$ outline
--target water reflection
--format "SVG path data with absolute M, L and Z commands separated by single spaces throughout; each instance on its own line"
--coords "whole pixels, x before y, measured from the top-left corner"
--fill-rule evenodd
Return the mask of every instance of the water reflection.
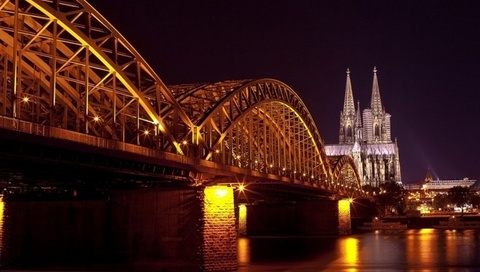
M 373 232 L 342 237 L 242 237 L 237 239 L 239 272 L 262 271 L 425 271 L 477 271 L 480 266 L 480 230 L 465 230 L 459 231 L 427 229 L 393 232 Z M 100 202 L 86 202 L 82 204 L 70 205 L 60 202 L 31 203 L 27 202 L 4 202 L 0 201 L 0 268 L 19 267 L 31 270 L 40 269 L 46 270 L 53 265 L 62 267 L 61 259 L 65 264 L 84 265 L 93 262 L 115 264 L 114 269 L 102 266 L 101 271 L 128 270 L 124 265 L 108 255 L 99 253 L 118 248 L 119 244 L 110 233 L 104 204 Z M 125 259 L 131 258 L 132 251 L 125 251 Z M 157 267 L 149 263 L 150 270 Z M 139 248 L 146 245 L 140 243 Z
M 472 230 L 456 231 L 428 229 L 394 232 L 374 232 L 335 238 L 330 237 L 294 238 L 289 239 L 272 237 L 268 238 L 240 238 L 238 243 L 239 249 L 239 271 L 477 271 L 480 264 L 480 248 L 478 244 L 480 237 L 480 232 Z M 280 241 L 282 241 L 281 253 L 274 251 L 268 251 L 269 247 L 279 248 Z

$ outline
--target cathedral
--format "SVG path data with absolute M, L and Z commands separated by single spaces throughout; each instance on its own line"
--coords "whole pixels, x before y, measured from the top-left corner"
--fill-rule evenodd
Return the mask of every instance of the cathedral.
M 339 144 L 325 145 L 325 149 L 327 156 L 338 157 L 345 155 L 351 156 L 355 162 L 358 172 L 362 179 L 362 186 L 368 185 L 376 187 L 385 182 L 390 181 L 395 181 L 401 184 L 401 176 L 399 155 L 399 151 L 397 141 L 393 142 L 391 139 L 391 115 L 386 112 L 382 104 L 381 100 L 376 68 L 373 69 L 373 80 L 371 98 L 369 108 L 364 109 L 362 114 L 359 103 L 355 106 L 353 95 L 353 90 L 350 78 L 350 72 L 347 68 L 347 74 L 343 109 L 340 113 Z

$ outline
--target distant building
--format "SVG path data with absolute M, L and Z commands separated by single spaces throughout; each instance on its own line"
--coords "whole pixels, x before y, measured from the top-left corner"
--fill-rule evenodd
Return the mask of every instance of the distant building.
M 473 180 L 468 178 L 463 179 L 449 180 L 438 180 L 440 179 L 435 180 L 431 179 L 419 184 L 405 184 L 404 186 L 406 190 L 411 191 L 418 191 L 443 192 L 449 192 L 447 191 L 456 186 L 468 187 L 471 188 L 475 184 L 477 180 Z
M 363 114 L 361 114 L 359 102 L 355 109 L 355 105 L 353 95 L 353 90 L 350 78 L 350 72 L 347 68 L 347 76 L 343 109 L 340 113 L 339 144 L 325 145 L 327 156 L 335 157 L 347 155 L 352 157 L 356 165 L 359 174 L 362 178 L 362 186 L 367 185 L 377 187 L 381 184 L 388 181 L 395 181 L 401 183 L 401 175 L 398 143 L 391 140 L 391 115 L 385 111 L 381 101 L 379 86 L 377 76 L 377 70 L 375 66 L 373 72 L 373 80 L 370 107 L 363 110 Z

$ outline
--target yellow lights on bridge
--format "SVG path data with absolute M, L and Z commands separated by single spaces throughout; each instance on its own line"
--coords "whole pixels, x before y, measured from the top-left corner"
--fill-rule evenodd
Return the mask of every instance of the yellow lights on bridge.
M 98 122 L 102 119 L 98 116 L 94 116 L 93 120 L 96 122 Z
M 28 96 L 24 96 L 22 99 L 22 102 L 27 103 L 30 101 L 29 97 Z

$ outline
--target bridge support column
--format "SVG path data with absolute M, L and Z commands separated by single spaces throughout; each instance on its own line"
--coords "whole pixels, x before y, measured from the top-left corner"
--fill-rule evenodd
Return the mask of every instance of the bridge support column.
M 237 234 L 236 230 L 233 188 L 224 186 L 214 186 L 202 188 L 198 187 L 182 189 L 159 189 L 120 191 L 113 193 L 110 204 L 112 208 L 112 236 L 114 255 L 120 257 L 125 257 L 133 263 L 159 261 L 166 261 L 163 263 L 159 262 L 159 267 L 168 270 L 184 269 L 186 271 L 237 271 Z
M 349 200 L 342 200 L 321 199 L 317 200 L 302 201 L 297 203 L 298 217 L 300 232 L 309 235 L 347 235 L 351 234 L 350 202 Z
M 254 235 L 350 235 L 351 233 L 350 200 L 315 199 L 293 202 L 270 203 L 251 205 L 246 205 L 246 222 L 242 222 L 242 206 L 239 207 L 239 234 Z
M 225 186 L 213 186 L 204 188 L 203 201 L 203 228 L 202 232 L 203 238 L 203 243 L 201 246 L 201 254 L 203 261 L 203 271 L 237 271 L 237 234 L 235 220 L 235 212 L 233 188 Z

